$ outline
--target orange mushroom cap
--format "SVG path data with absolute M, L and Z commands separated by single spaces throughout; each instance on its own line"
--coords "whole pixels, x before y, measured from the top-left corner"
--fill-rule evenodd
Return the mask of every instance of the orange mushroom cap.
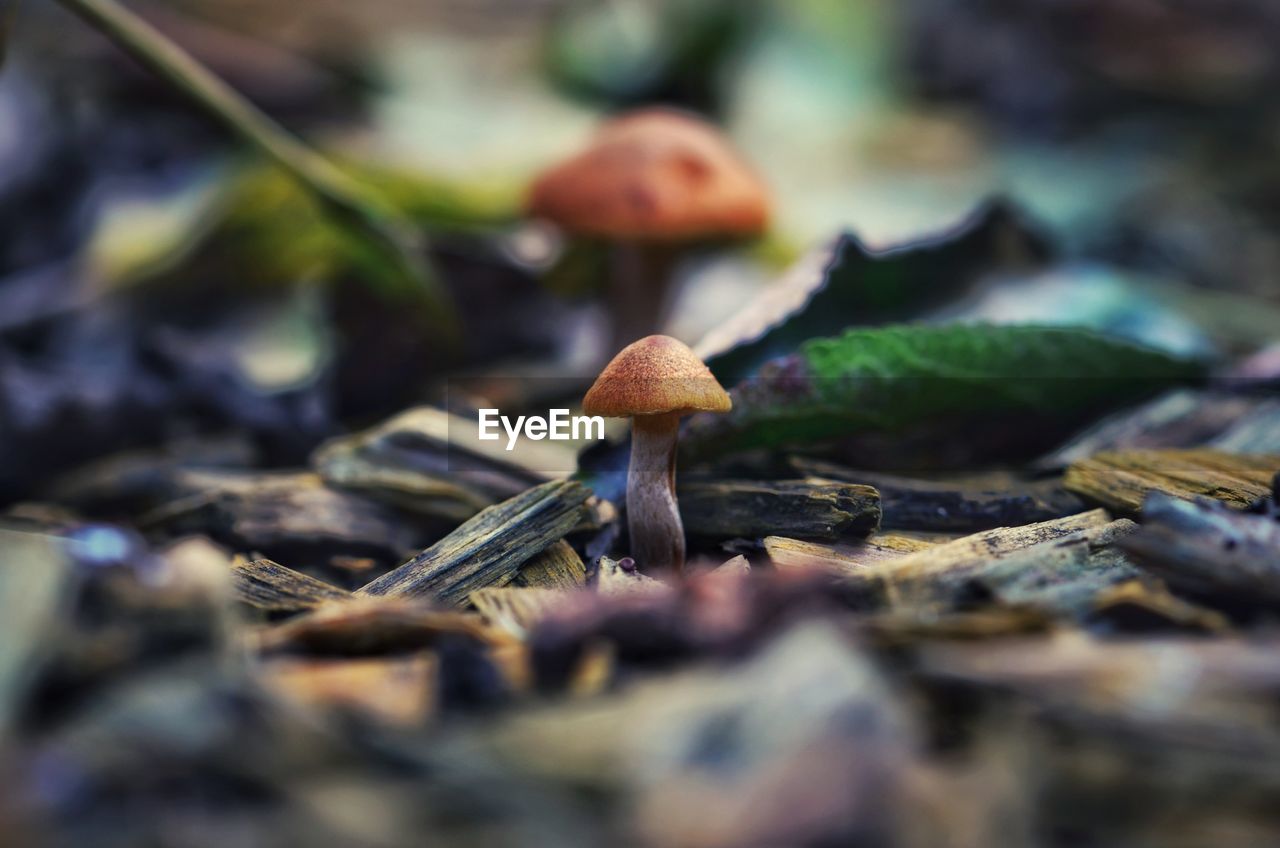
M 586 414 L 610 417 L 626 417 L 674 413 L 685 414 L 697 411 L 728 412 L 732 406 L 730 397 L 703 362 L 682 342 L 668 336 L 651 335 L 628 345 L 604 368 L 584 398 L 583 409 Z
M 712 237 L 757 235 L 766 228 L 769 215 L 769 193 L 757 175 L 741 160 L 718 129 L 696 117 L 665 109 L 646 109 L 609 121 L 600 128 L 588 149 L 545 172 L 532 187 L 528 203 L 529 212 L 577 234 L 643 240 L 687 240 Z

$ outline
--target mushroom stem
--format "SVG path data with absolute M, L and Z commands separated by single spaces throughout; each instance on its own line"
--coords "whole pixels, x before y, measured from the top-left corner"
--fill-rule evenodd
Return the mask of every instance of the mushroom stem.
M 631 453 L 627 484 L 627 509 L 631 554 L 644 569 L 682 571 L 685 557 L 685 538 L 675 496 L 675 478 L 676 448 L 680 416 L 677 412 L 657 415 L 640 415 L 633 418 Z
M 670 309 L 672 282 L 676 256 L 676 251 L 666 245 L 635 241 L 624 241 L 613 245 L 611 252 L 612 266 L 607 289 L 612 325 L 609 356 L 637 339 L 660 331 Z

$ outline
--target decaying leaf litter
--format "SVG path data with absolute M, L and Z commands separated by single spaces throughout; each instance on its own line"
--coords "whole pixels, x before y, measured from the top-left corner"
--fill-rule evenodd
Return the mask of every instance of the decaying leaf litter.
M 259 198 L 206 228 L 188 258 L 99 300 L 15 294 L 3 325 L 4 507 L 0 530 L 0 823 L 16 844 L 318 844 L 981 845 L 1257 845 L 1275 840 L 1280 783 L 1275 604 L 1280 597 L 1280 374 L 1257 326 L 1213 310 L 1134 322 L 1156 310 L 1109 302 L 1088 314 L 1001 320 L 1009 296 L 1032 302 L 1060 279 L 1095 285 L 1077 261 L 1079 234 L 1008 199 L 988 201 L 952 227 L 873 248 L 852 231 L 828 240 L 692 345 L 734 397 L 731 414 L 694 416 L 682 427 L 676 496 L 689 553 L 681 579 L 628 557 L 625 439 L 530 459 L 450 438 L 474 421 L 475 402 L 505 390 L 504 404 L 580 403 L 592 374 L 512 383 L 509 359 L 555 348 L 553 329 L 570 311 L 537 280 L 570 272 L 513 261 L 504 236 L 482 229 L 515 217 L 489 194 L 446 204 L 442 188 L 385 180 L 433 199 L 403 201 L 435 229 L 431 259 L 475 335 L 450 353 L 435 348 L 422 303 L 384 302 L 351 281 L 369 257 L 305 235 L 322 221 L 297 219 L 292 259 L 334 275 L 329 291 L 240 292 L 249 313 L 190 321 L 202 285 L 282 235 L 261 199 L 290 192 L 251 172 L 233 190 Z M 345 354 L 302 363 L 323 379 L 286 382 L 224 353 L 319 329 L 343 335 Z M 1171 235 L 1134 213 L 1084 255 L 1117 266 Z M 1179 261 L 1203 278 L 1244 259 L 1160 249 L 1157 265 Z M 59 370 L 112 338 L 121 372 Z M 1059 89 L 1069 112 L 1098 80 L 1089 75 Z M 405 362 L 420 362 L 425 392 L 404 386 Z M 912 21 L 923 41 L 941 39 L 922 10 Z M 66 440 L 89 410 L 100 415 L 81 441 Z M 579 56 L 557 73 L 592 81 Z M 1196 207 L 1153 204 L 1168 219 Z M 201 426 L 171 432 L 161 422 L 182 419 Z M 0 292 L 36 291 L 27 278 Z

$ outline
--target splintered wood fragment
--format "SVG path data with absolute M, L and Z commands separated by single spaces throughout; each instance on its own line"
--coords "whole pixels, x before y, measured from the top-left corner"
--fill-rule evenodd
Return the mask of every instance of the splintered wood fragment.
M 329 484 L 361 491 L 428 515 L 464 520 L 485 507 L 547 481 L 555 470 L 573 467 L 573 457 L 557 445 L 520 439 L 519 449 L 508 453 L 500 443 L 478 440 L 475 422 L 429 406 L 407 410 L 368 430 L 326 442 L 312 455 L 312 463 Z
M 923 611 L 908 609 L 886 611 L 865 616 L 857 622 L 857 630 L 882 647 L 900 645 L 915 646 L 921 643 L 934 641 L 943 643 L 988 640 L 1002 640 L 1014 636 L 1045 631 L 1053 622 L 1041 612 L 1031 608 L 1011 608 L 993 607 L 981 610 L 936 612 L 932 610 Z
M 489 624 L 518 638 L 524 639 L 530 631 L 556 607 L 564 603 L 569 593 L 553 588 L 513 588 L 509 586 L 481 589 L 471 594 L 470 601 Z
M 405 652 L 433 646 L 442 636 L 461 635 L 483 640 L 488 635 L 478 615 L 435 609 L 416 599 L 400 598 L 355 598 L 339 603 L 326 604 L 283 623 L 262 628 L 256 634 L 256 648 L 263 653 L 287 652 L 337 656 L 361 656 Z
M 461 605 L 474 590 L 509 583 L 523 564 L 561 539 L 582 520 L 589 491 L 579 483 L 565 480 L 548 482 L 482 511 L 435 544 L 404 564 L 360 589 L 358 595 L 433 597 L 448 605 Z
M 349 599 L 352 595 L 345 590 L 267 559 L 247 560 L 238 556 L 232 564 L 232 590 L 238 600 L 250 606 L 271 612 L 298 612 L 312 609 L 326 602 Z
M 1216 503 L 1187 501 L 1154 491 L 1148 496 L 1143 509 L 1142 531 L 1124 541 L 1123 547 L 1132 554 L 1140 565 L 1163 579 L 1174 588 L 1208 598 L 1223 597 L 1230 600 L 1257 603 L 1280 603 L 1280 524 L 1273 515 L 1241 512 Z
M 1097 595 L 1120 583 L 1143 576 L 1113 544 L 1136 530 L 1134 522 L 1123 519 L 1097 527 L 1085 529 L 1000 555 L 989 556 L 919 575 L 904 576 L 886 581 L 886 595 L 894 605 L 949 610 L 980 605 L 1027 609 L 1058 618 L 1083 619 L 1092 611 Z
M 1157 583 L 1131 579 L 1097 594 L 1092 612 L 1093 619 L 1107 622 L 1117 629 L 1127 632 L 1176 629 L 1219 634 L 1230 629 L 1230 622 L 1220 613 L 1177 597 Z
M 880 493 L 881 527 L 905 530 L 974 532 L 1002 526 L 1021 525 L 1075 514 L 1085 509 L 1084 503 L 1075 495 L 1065 490 L 1058 480 L 1029 481 L 1008 473 L 991 473 L 944 480 L 928 480 L 851 469 L 825 461 L 794 457 L 789 464 L 805 473 L 829 479 L 868 484 Z
M 522 587 L 560 589 L 572 589 L 586 585 L 586 571 L 584 563 L 572 546 L 563 540 L 556 542 L 522 566 L 511 581 L 513 586 Z
M 664 592 L 671 589 L 666 583 L 640 573 L 633 565 L 629 568 L 624 568 L 618 561 L 605 557 L 601 557 L 597 573 L 596 584 L 598 593 L 606 596 L 641 595 Z
M 286 657 L 268 659 L 257 665 L 256 676 L 270 689 L 285 697 L 313 708 L 342 710 L 398 726 L 421 725 L 434 712 L 437 693 L 434 685 L 439 663 L 430 653 L 402 658 L 321 659 Z
M 679 484 L 678 501 L 685 529 L 690 536 L 713 539 L 756 538 L 771 534 L 822 540 L 834 540 L 848 536 L 863 536 L 877 529 L 880 519 L 880 497 L 871 486 L 811 478 L 802 480 L 759 481 L 731 480 L 689 482 Z
M 1208 450 L 1150 450 L 1103 453 L 1075 463 L 1068 468 L 1064 481 L 1066 488 L 1118 512 L 1138 513 L 1147 494 L 1154 491 L 1185 499 L 1208 497 L 1242 509 L 1254 506 L 1270 495 L 1272 477 L 1280 470 L 1280 455 L 1240 455 Z
M 326 555 L 376 556 L 392 560 L 438 536 L 441 522 L 421 516 L 410 516 L 381 502 L 327 486 L 318 475 L 308 473 L 241 471 L 182 471 L 177 477 L 178 499 L 146 513 L 138 522 L 145 527 L 159 526 L 172 533 L 200 533 L 234 549 L 259 551 L 288 560 L 276 551 L 325 551 Z
M 751 572 L 751 567 L 745 556 L 738 555 L 731 558 L 713 569 L 711 573 L 717 575 L 745 576 Z
M 787 569 L 820 568 L 839 573 L 850 574 L 887 560 L 894 559 L 935 546 L 931 542 L 894 534 L 877 534 L 861 543 L 837 546 L 825 545 L 779 536 L 769 536 L 762 541 L 765 549 L 775 567 Z
M 975 566 L 1025 548 L 1085 531 L 1100 531 L 1109 526 L 1109 517 L 1104 510 L 1098 509 L 1076 515 L 1018 527 L 999 528 L 978 533 L 884 562 L 862 572 L 890 584 L 903 585 L 918 580 L 926 580 L 935 575 Z

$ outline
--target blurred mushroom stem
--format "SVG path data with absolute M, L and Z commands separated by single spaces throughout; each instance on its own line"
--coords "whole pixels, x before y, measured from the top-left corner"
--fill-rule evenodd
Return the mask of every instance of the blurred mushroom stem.
M 616 242 L 610 249 L 611 265 L 606 295 L 612 324 L 608 355 L 611 356 L 638 339 L 660 331 L 669 313 L 673 296 L 673 280 L 679 251 L 671 245 L 637 240 Z
M 631 555 L 645 571 L 668 570 L 678 573 L 683 569 L 685 554 L 684 532 L 676 501 L 675 484 L 676 449 L 680 417 L 678 412 L 656 415 L 638 415 L 633 418 L 632 443 L 627 485 L 627 510 Z

